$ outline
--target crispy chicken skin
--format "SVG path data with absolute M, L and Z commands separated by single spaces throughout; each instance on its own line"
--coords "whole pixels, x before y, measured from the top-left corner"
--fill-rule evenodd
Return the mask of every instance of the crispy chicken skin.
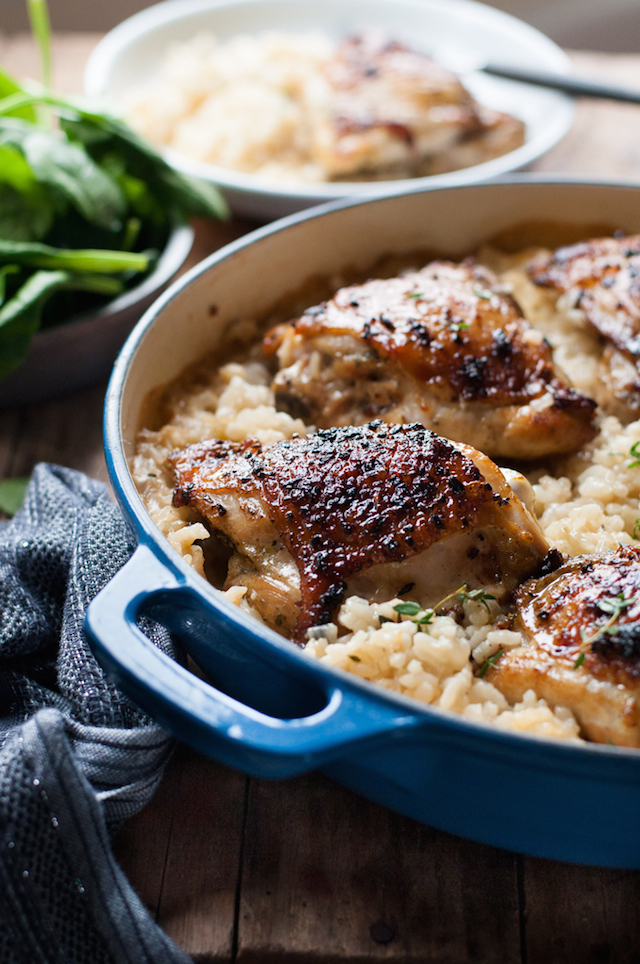
M 332 111 L 316 134 L 315 153 L 331 177 L 338 178 L 383 170 L 387 176 L 396 169 L 398 176 L 436 172 L 415 169 L 436 155 L 439 171 L 475 164 L 519 147 L 524 142 L 524 124 L 515 118 L 481 108 L 462 85 L 458 77 L 423 54 L 413 51 L 375 31 L 343 40 L 326 67 L 326 76 L 331 93 Z
M 332 299 L 308 310 L 299 318 L 269 331 L 263 345 L 266 356 L 276 356 L 280 368 L 273 382 L 277 406 L 320 426 L 360 424 L 376 417 L 399 423 L 418 421 L 443 436 L 473 445 L 495 458 L 530 459 L 575 450 L 593 437 L 595 403 L 564 384 L 554 368 L 550 346 L 524 319 L 518 306 L 489 270 L 468 259 L 459 265 L 441 260 L 395 278 L 369 281 L 339 290 Z
M 640 747 L 640 547 L 621 546 L 616 552 L 574 557 L 550 575 L 525 582 L 515 595 L 516 613 L 513 625 L 527 636 L 529 644 L 502 656 L 488 672 L 486 677 L 514 703 L 530 688 L 553 705 L 563 705 L 571 709 L 589 740 Z
M 254 439 L 239 443 L 215 440 L 192 445 L 170 457 L 175 474 L 174 505 L 195 507 L 215 530 L 227 538 L 234 549 L 225 586 L 246 585 L 250 602 L 268 624 L 303 644 L 308 627 L 329 622 L 346 594 L 356 592 L 373 599 L 388 599 L 404 590 L 423 605 L 431 605 L 463 584 L 486 588 L 502 599 L 524 579 L 538 570 L 549 548 L 534 520 L 515 495 L 498 468 L 486 456 L 467 446 L 455 446 L 417 424 L 391 426 L 378 421 L 358 427 L 334 428 L 264 447 Z
M 640 417 L 640 235 L 620 238 L 598 238 L 556 250 L 551 256 L 534 261 L 528 268 L 530 276 L 535 283 L 561 293 L 570 293 L 571 306 L 580 310 L 588 323 L 602 336 L 605 346 L 601 367 L 600 391 L 597 400 L 607 412 L 630 422 Z

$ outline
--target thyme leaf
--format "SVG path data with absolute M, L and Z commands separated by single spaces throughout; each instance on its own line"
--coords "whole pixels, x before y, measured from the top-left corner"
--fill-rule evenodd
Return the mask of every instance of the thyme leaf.
M 424 609 L 417 602 L 409 601 L 400 602 L 393 607 L 394 611 L 401 615 L 407 616 L 420 627 L 427 627 L 437 615 L 437 611 L 448 602 L 454 598 L 463 604 L 467 601 L 479 601 L 490 611 L 488 600 L 495 600 L 495 596 L 480 589 L 469 590 L 464 582 L 462 586 L 447 595 L 440 600 L 431 608 Z M 389 621 L 385 616 L 379 616 L 380 624 Z
M 467 323 L 460 321 L 453 321 L 449 323 L 449 327 L 453 334 L 456 335 L 463 329 L 469 329 L 470 325 Z
M 625 597 L 624 593 L 620 592 L 614 597 L 601 599 L 597 603 L 597 608 L 608 617 L 602 624 L 596 627 L 595 631 L 588 635 L 582 630 L 582 642 L 580 646 L 580 651 L 573 668 L 577 669 L 584 661 L 587 649 L 598 639 L 603 635 L 616 635 L 619 630 L 618 622 L 620 618 L 630 607 L 638 602 L 636 596 Z
M 495 596 L 481 589 L 467 590 L 463 586 L 463 590 L 459 591 L 457 598 L 462 602 L 471 601 L 481 602 L 489 612 L 490 611 L 489 600 L 496 600 Z
M 630 447 L 628 455 L 631 457 L 631 461 L 627 465 L 628 468 L 634 468 L 640 466 L 640 441 L 637 441 Z
M 408 601 L 397 604 L 393 607 L 394 611 L 402 615 L 415 616 L 421 611 L 420 605 L 415 602 Z
M 493 667 L 498 659 L 504 654 L 505 650 L 504 648 L 501 648 L 492 656 L 486 659 L 482 665 L 479 674 L 480 677 L 484 677 L 489 667 Z

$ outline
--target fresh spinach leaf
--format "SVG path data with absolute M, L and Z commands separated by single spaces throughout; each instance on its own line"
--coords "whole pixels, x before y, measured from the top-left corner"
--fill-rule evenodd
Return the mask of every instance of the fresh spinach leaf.
M 2 144 L 0 148 L 0 180 L 11 186 L 17 191 L 25 195 L 38 193 L 43 195 L 32 169 L 20 151 L 10 144 Z
M 173 218 L 195 215 L 225 217 L 227 207 L 216 189 L 175 172 L 155 150 L 114 117 L 94 111 L 90 105 L 57 97 L 45 88 L 31 83 L 23 87 L 7 74 L 0 72 L 0 379 L 13 370 L 24 360 L 31 337 L 41 324 L 55 326 L 100 298 L 107 300 L 122 292 L 130 279 L 149 268 L 157 249 L 164 245 Z M 46 0 L 29 0 L 43 56 L 43 72 L 47 80 L 48 25 L 46 21 Z M 57 114 L 59 129 L 48 129 L 46 108 Z
M 51 89 L 52 83 L 51 33 L 48 10 L 46 0 L 27 0 L 27 7 L 33 35 L 37 42 L 41 61 L 43 82 L 46 89 Z
M 14 121 L 11 125 L 0 124 L 0 142 L 19 149 L 39 182 L 54 188 L 90 222 L 113 231 L 117 231 L 126 212 L 126 201 L 117 183 L 78 145 L 72 143 L 57 133 L 44 131 L 27 124 L 18 124 Z
M 38 271 L 29 277 L 15 295 L 0 308 L 0 377 L 4 377 L 19 366 L 25 358 L 32 337 L 39 327 L 42 306 L 47 297 L 67 280 L 68 272 L 52 272 Z
M 23 155 L 11 145 L 0 144 L 0 236 L 18 241 L 39 240 L 45 236 L 53 223 L 54 209 Z
M 106 114 L 91 112 L 74 103 L 70 111 L 63 108 L 60 124 L 70 137 L 83 143 L 88 151 L 96 158 L 115 150 L 124 157 L 127 173 L 144 181 L 153 194 L 164 199 L 167 206 L 194 215 L 223 218 L 228 217 L 228 208 L 218 191 L 211 185 L 179 173 L 169 166 L 154 148 L 119 120 Z M 74 110 L 78 114 L 79 120 L 71 115 Z M 95 136 L 99 130 L 102 136 Z
M 19 83 L 6 72 L 0 69 L 0 101 L 16 94 L 22 94 L 23 90 Z M 36 111 L 33 105 L 28 105 L 16 110 L 13 116 L 16 116 L 32 122 L 36 121 Z
M 100 161 L 101 165 L 118 183 L 128 203 L 135 214 L 144 219 L 159 224 L 166 220 L 167 214 L 159 204 L 147 185 L 145 181 L 127 172 L 123 158 L 119 154 L 110 153 L 103 156 Z
M 0 511 L 9 516 L 13 516 L 22 506 L 29 481 L 29 477 L 15 477 L 0 481 Z
M 7 276 L 19 273 L 20 267 L 15 264 L 9 264 L 0 267 L 0 307 L 3 305 L 6 299 L 7 287 Z
M 34 198 L 19 193 L 10 186 L 0 182 L 0 237 L 16 241 L 36 241 L 46 236 L 52 226 L 54 215 L 54 208 L 44 197 L 40 204 Z
M 149 254 L 99 249 L 78 250 L 57 248 L 39 243 L 25 243 L 0 240 L 0 263 L 5 262 L 52 270 L 83 271 L 101 273 L 119 273 L 125 271 L 141 272 L 148 268 L 150 259 Z
M 24 361 L 33 335 L 39 329 L 43 305 L 59 288 L 66 288 L 97 292 L 110 299 L 122 292 L 124 286 L 121 280 L 105 275 L 87 273 L 76 275 L 71 272 L 61 271 L 36 271 L 0 309 L 0 378 L 4 377 L 17 368 Z

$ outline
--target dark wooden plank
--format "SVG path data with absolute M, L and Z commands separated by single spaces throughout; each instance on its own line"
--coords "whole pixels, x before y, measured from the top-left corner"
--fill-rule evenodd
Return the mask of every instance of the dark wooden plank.
M 82 471 L 105 482 L 107 475 L 102 444 L 102 416 L 105 388 L 103 384 L 86 391 L 75 393 L 56 400 L 27 407 L 21 410 L 19 425 L 10 471 L 12 475 L 28 475 L 36 463 L 43 461 L 52 462 Z M 0 414 L 0 425 L 11 427 L 17 414 L 8 411 Z
M 558 145 L 531 166 L 531 170 L 542 172 L 559 172 L 613 180 L 637 181 L 640 168 L 640 110 L 637 105 L 618 103 L 612 101 L 581 98 L 576 103 L 576 115 L 571 129 Z M 613 82 L 640 89 L 640 56 L 612 55 L 572 51 L 571 58 L 577 75 Z
M 224 964 L 232 960 L 235 936 L 236 898 L 241 868 L 242 837 L 247 781 L 243 775 L 193 755 L 185 766 L 180 784 L 181 804 L 174 827 L 181 821 L 180 832 L 171 836 L 165 872 L 159 918 L 159 923 L 176 942 L 199 964 Z
M 171 938 L 200 964 L 226 964 L 232 960 L 236 895 L 240 866 L 247 780 L 241 775 L 181 747 L 170 764 L 157 795 L 149 806 L 123 828 L 115 841 L 116 855 L 139 895 Z
M 640 874 L 636 872 L 585 867 L 530 858 L 524 858 L 526 903 L 524 907 L 526 964 L 640 964 Z M 615 814 L 594 814 L 594 834 L 600 820 L 615 819 Z
M 176 754 L 168 764 L 163 778 L 153 800 L 153 805 L 145 807 L 135 818 L 125 823 L 113 841 L 113 849 L 116 859 L 126 871 L 128 879 L 151 914 L 157 919 L 159 910 L 172 825 L 176 810 L 181 804 L 179 797 L 179 778 L 182 765 L 180 756 Z
M 19 440 L 22 417 L 20 411 L 0 411 L 0 479 L 18 474 L 13 469 L 16 448 Z
M 244 964 L 269 964 L 286 960 L 288 964 L 391 961 L 407 964 L 465 964 L 471 962 L 510 964 L 521 961 L 516 859 L 512 854 L 469 842 L 400 817 L 341 788 L 316 773 L 284 783 L 251 782 L 239 918 L 238 961 Z

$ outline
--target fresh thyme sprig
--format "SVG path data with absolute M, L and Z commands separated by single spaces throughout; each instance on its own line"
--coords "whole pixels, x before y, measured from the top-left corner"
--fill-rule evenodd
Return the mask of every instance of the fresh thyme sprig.
M 634 468 L 640 466 L 640 441 L 637 441 L 630 447 L 628 455 L 633 459 L 627 464 L 627 468 Z
M 580 646 L 580 651 L 573 668 L 577 669 L 584 662 L 587 650 L 601 635 L 616 635 L 619 631 L 618 620 L 633 605 L 638 601 L 636 596 L 626 597 L 622 591 L 612 598 L 600 600 L 597 604 L 598 609 L 609 617 L 588 636 L 583 629 L 581 633 L 582 639 Z
M 505 650 L 504 648 L 501 648 L 493 655 L 485 660 L 480 670 L 478 675 L 482 678 L 486 673 L 489 667 L 493 667 L 498 659 L 504 654 Z
M 432 622 L 436 615 L 435 609 L 443 602 L 438 603 L 436 607 L 424 609 L 416 602 L 406 601 L 395 605 L 393 608 L 400 616 L 405 615 L 409 617 L 411 621 L 422 627 L 427 627 Z
M 460 321 L 453 321 L 449 323 L 449 327 L 453 334 L 456 335 L 463 329 L 469 329 L 470 325 L 467 323 Z
M 479 602 L 484 605 L 488 612 L 491 610 L 487 600 L 496 600 L 495 596 L 480 589 L 478 589 L 467 591 L 465 586 L 465 591 L 458 594 L 458 598 L 462 601 L 474 601 Z
M 422 627 L 428 627 L 433 621 L 437 614 L 437 610 L 454 598 L 463 604 L 468 601 L 480 602 L 490 612 L 489 600 L 495 600 L 495 596 L 481 589 L 468 590 L 466 582 L 460 587 L 442 598 L 434 607 L 425 609 L 415 602 L 410 601 L 400 602 L 393 607 L 394 611 L 401 615 L 409 616 L 411 621 Z M 380 623 L 390 621 L 383 615 L 380 619 Z

